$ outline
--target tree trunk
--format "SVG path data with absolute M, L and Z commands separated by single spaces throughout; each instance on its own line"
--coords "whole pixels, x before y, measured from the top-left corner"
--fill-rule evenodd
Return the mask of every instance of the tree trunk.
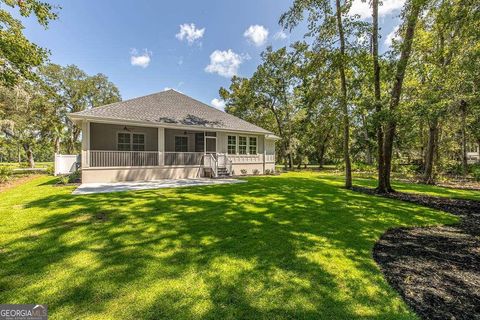
M 35 166 L 34 157 L 33 152 L 30 145 L 28 144 L 24 144 L 23 148 L 24 148 L 27 158 L 29 165 L 30 168 L 34 168 Z
M 323 142 L 319 149 L 318 157 L 319 165 L 319 169 L 323 169 L 324 163 L 325 144 Z
M 391 166 L 393 151 L 393 143 L 395 135 L 396 125 L 396 121 L 394 118 L 394 112 L 397 108 L 399 104 L 402 91 L 403 82 L 413 42 L 417 20 L 425 1 L 424 0 L 410 2 L 410 9 L 407 18 L 406 30 L 403 42 L 395 76 L 393 88 L 392 88 L 389 108 L 391 114 L 385 132 L 383 148 L 385 162 L 384 169 L 384 178 L 385 187 L 388 192 L 393 192 L 390 179 L 391 173 Z
M 427 146 L 425 166 L 423 180 L 424 183 L 430 184 L 434 184 L 433 174 L 433 166 L 436 146 L 438 125 L 435 121 L 429 128 L 428 142 Z
M 460 104 L 461 112 L 461 130 L 462 138 L 461 142 L 462 158 L 462 171 L 464 178 L 468 174 L 468 170 L 467 151 L 467 145 L 466 128 L 467 106 L 466 102 L 463 99 Z
M 340 0 L 336 0 L 336 17 L 340 43 L 339 69 L 341 84 L 341 99 L 340 104 L 343 114 L 343 141 L 343 147 L 345 167 L 345 187 L 349 190 L 352 186 L 352 178 L 350 157 L 349 146 L 349 119 L 347 99 L 347 89 L 345 71 L 345 42 L 343 26 L 342 21 L 342 16 Z
M 60 153 L 60 139 L 57 135 L 54 139 L 54 152 L 56 153 Z
M 373 0 L 372 3 L 372 51 L 373 62 L 374 82 L 375 109 L 377 116 L 376 130 L 377 146 L 377 158 L 378 174 L 377 176 L 378 182 L 376 190 L 379 193 L 385 193 L 388 191 L 386 187 L 384 168 L 385 164 L 385 159 L 383 149 L 383 131 L 382 122 L 380 118 L 380 114 L 382 110 L 381 98 L 380 75 L 380 68 L 378 58 L 378 0 Z

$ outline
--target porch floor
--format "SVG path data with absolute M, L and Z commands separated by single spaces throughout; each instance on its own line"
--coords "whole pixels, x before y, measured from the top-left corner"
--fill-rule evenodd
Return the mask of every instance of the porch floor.
M 81 184 L 78 188 L 73 191 L 73 194 L 78 195 L 102 193 L 142 190 L 153 189 L 196 186 L 215 185 L 224 184 L 243 183 L 247 181 L 243 180 L 233 179 L 219 179 L 197 178 L 195 179 L 169 179 L 149 181 L 128 182 L 106 183 L 87 183 Z

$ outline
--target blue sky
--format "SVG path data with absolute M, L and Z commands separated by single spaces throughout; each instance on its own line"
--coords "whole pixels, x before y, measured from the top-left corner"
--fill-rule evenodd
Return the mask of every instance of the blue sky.
M 51 62 L 62 65 L 75 64 L 90 74 L 105 73 L 119 88 L 123 99 L 128 99 L 172 88 L 209 104 L 218 97 L 219 87 L 229 85 L 231 75 L 250 76 L 260 61 L 260 53 L 268 45 L 279 48 L 297 40 L 301 40 L 305 30 L 302 26 L 290 34 L 279 34 L 278 17 L 291 6 L 291 1 L 284 0 L 200 1 L 156 1 L 70 0 L 62 2 L 49 2 L 60 4 L 59 19 L 52 22 L 46 31 L 38 25 L 33 18 L 24 20 L 26 36 L 35 43 L 51 50 Z M 380 9 L 383 51 L 386 47 L 385 41 L 398 23 L 398 14 L 404 0 L 384 0 Z M 368 5 L 356 0 L 351 10 L 368 20 L 370 14 Z M 221 108 L 217 100 L 214 104 Z

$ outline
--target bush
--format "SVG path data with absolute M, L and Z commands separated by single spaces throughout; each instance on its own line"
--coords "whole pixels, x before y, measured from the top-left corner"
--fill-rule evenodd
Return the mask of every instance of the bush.
M 245 169 L 241 169 L 240 171 L 242 175 L 247 175 L 247 170 Z
M 270 169 L 265 169 L 265 175 L 270 175 L 271 173 Z
M 59 176 L 59 183 L 64 185 L 68 184 L 69 180 L 69 176 L 65 175 L 61 175 L 63 176 Z
M 254 169 L 253 171 L 253 175 L 258 175 L 260 173 L 258 169 Z
M 68 183 L 76 183 L 80 178 L 80 170 L 79 172 L 78 170 L 74 172 L 69 175 L 68 176 Z
M 0 166 L 0 183 L 1 183 L 5 182 L 9 180 L 13 173 L 13 169 L 11 167 L 5 166 Z
M 52 164 L 48 164 L 45 169 L 45 172 L 49 175 L 53 175 L 54 173 L 54 166 Z
M 473 164 L 475 165 L 471 165 L 470 170 L 472 176 L 476 181 L 480 181 L 480 164 Z

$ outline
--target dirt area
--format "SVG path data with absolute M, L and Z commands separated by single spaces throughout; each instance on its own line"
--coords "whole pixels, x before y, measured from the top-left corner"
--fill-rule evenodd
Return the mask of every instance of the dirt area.
M 375 245 L 373 255 L 374 259 L 380 266 L 387 280 L 401 295 L 410 307 L 421 317 L 425 319 L 480 319 L 480 202 L 476 201 L 445 198 L 402 193 L 393 193 L 384 196 L 391 198 L 414 203 L 451 213 L 461 217 L 461 223 L 449 226 L 408 228 L 398 228 L 387 231 Z M 370 194 L 375 194 L 373 189 L 355 187 L 354 190 Z
M 0 183 L 0 192 L 2 192 L 9 189 L 27 182 L 33 179 L 39 175 L 37 174 L 27 174 L 29 175 L 25 175 L 13 176 L 9 181 L 2 183 Z

